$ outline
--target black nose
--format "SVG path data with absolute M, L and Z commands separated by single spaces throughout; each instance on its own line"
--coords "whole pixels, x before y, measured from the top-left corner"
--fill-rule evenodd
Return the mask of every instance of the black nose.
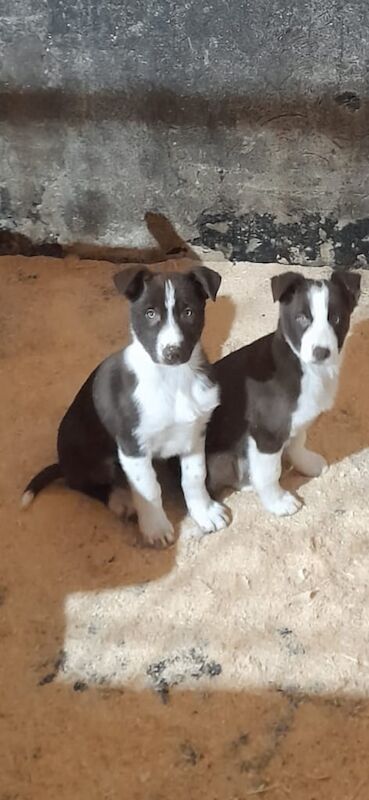
M 327 359 L 331 354 L 331 352 L 329 348 L 327 348 L 318 346 L 313 349 L 313 355 L 316 361 L 321 362 Z
M 166 363 L 172 365 L 180 363 L 181 358 L 180 357 L 180 349 L 175 346 L 166 346 L 163 351 L 163 358 Z

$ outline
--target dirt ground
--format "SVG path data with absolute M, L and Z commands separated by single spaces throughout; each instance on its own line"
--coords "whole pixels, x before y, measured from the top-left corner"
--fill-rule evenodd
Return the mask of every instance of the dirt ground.
M 347 346 L 336 408 L 318 421 L 310 435 L 312 445 L 327 457 L 331 469 L 321 478 L 305 483 L 295 474 L 285 477 L 303 496 L 305 507 L 292 519 L 275 519 L 264 512 L 253 492 L 229 496 L 234 521 L 228 530 L 202 539 L 186 518 L 170 486 L 165 502 L 181 527 L 177 545 L 163 553 L 134 547 L 135 535 L 95 502 L 54 485 L 26 512 L 19 511 L 19 498 L 25 483 L 37 470 L 54 459 L 57 423 L 84 379 L 101 359 L 121 346 L 127 335 L 127 306 L 116 294 L 111 280 L 116 264 L 4 256 L 0 261 L 1 300 L 0 323 L 1 430 L 0 497 L 0 800 L 244 800 L 255 795 L 271 800 L 366 800 L 369 796 L 369 513 L 369 273 L 363 273 L 363 294 L 355 328 Z M 212 359 L 272 329 L 278 312 L 272 303 L 268 280 L 280 267 L 219 262 L 214 265 L 224 275 L 220 298 L 208 311 L 205 344 Z

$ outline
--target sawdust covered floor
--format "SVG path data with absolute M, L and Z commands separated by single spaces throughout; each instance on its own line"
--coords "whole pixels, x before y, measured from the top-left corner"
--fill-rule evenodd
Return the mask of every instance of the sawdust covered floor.
M 188 519 L 181 522 L 181 538 L 174 549 L 159 553 L 133 547 L 134 535 L 94 502 L 54 486 L 25 513 L 18 511 L 18 498 L 27 479 L 53 457 L 57 422 L 84 378 L 100 359 L 119 347 L 127 331 L 126 307 L 113 291 L 113 265 L 16 258 L 0 259 L 1 301 L 0 367 L 1 371 L 0 583 L 0 800 L 173 800 L 243 800 L 255 796 L 283 800 L 366 800 L 369 790 L 368 464 L 369 324 L 368 276 L 364 275 L 364 293 L 355 331 L 348 345 L 336 409 L 317 423 L 310 439 L 332 465 L 324 477 L 302 485 L 297 475 L 287 477 L 303 496 L 306 507 L 290 520 L 275 520 L 264 513 L 252 493 L 229 497 L 235 520 L 227 531 L 200 540 Z M 273 328 L 276 312 L 270 298 L 269 279 L 278 267 L 219 264 L 225 280 L 218 305 L 209 309 L 207 348 L 212 358 Z M 183 517 L 180 506 L 169 496 L 170 514 Z

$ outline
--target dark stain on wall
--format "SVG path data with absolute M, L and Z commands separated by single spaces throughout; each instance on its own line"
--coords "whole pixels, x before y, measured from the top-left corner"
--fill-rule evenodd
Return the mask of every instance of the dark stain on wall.
M 220 250 L 232 261 L 248 261 L 260 263 L 277 262 L 292 264 L 318 265 L 329 264 L 334 267 L 369 267 L 369 218 L 363 219 L 356 222 L 339 225 L 338 219 L 324 218 L 317 214 L 304 214 L 299 222 L 295 221 L 280 223 L 272 214 L 247 214 L 238 216 L 233 212 L 209 212 L 205 211 L 197 221 L 199 235 L 192 240 L 192 244 L 205 246 L 214 250 Z

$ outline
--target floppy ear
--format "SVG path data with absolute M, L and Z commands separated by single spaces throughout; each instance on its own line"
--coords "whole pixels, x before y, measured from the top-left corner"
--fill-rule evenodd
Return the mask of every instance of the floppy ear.
M 271 279 L 271 284 L 273 300 L 274 302 L 286 299 L 287 294 L 292 294 L 296 287 L 303 282 L 303 277 L 298 273 L 290 271 L 275 276 Z
M 216 271 L 204 266 L 201 266 L 191 270 L 190 274 L 193 278 L 201 287 L 206 297 L 215 301 L 215 299 L 221 283 L 221 276 Z
M 145 281 L 146 281 L 153 275 L 147 267 L 138 266 L 140 267 L 129 267 L 114 275 L 113 279 L 118 292 L 126 297 L 131 301 L 135 300 L 139 297 L 143 290 Z
M 357 304 L 360 297 L 361 276 L 358 272 L 344 271 L 334 271 L 331 276 L 332 283 L 339 286 L 343 292 L 349 305 L 351 312 Z

